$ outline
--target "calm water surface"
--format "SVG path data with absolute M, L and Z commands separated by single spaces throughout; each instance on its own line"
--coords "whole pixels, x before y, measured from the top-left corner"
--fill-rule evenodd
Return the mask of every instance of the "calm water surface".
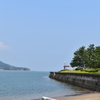
M 42 96 L 57 97 L 67 95 L 80 94 L 78 93 L 85 92 L 82 89 L 76 88 L 63 83 L 58 82 L 49 78 L 48 75 L 49 77 L 49 72 L 38 72 L 30 71 L 26 72 L 22 71 L 0 71 L 0 100 L 29 100 L 42 97 Z

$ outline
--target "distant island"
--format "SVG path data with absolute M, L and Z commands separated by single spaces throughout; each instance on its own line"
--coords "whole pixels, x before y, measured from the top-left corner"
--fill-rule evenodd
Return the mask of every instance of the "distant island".
M 7 64 L 1 61 L 0 62 L 0 70 L 11 70 L 15 71 L 13 70 L 18 71 L 30 71 L 30 69 L 25 67 L 18 67 Z

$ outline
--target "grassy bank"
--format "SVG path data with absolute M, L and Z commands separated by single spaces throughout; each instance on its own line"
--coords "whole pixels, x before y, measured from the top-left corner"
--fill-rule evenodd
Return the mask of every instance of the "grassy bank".
M 78 69 L 71 70 L 67 69 L 63 69 L 57 72 L 62 72 L 60 73 L 65 72 L 69 73 L 67 72 L 72 73 L 89 73 L 100 74 L 100 68 L 95 69 L 91 68 L 92 69 L 88 68 L 90 69 L 82 69 L 76 70 Z

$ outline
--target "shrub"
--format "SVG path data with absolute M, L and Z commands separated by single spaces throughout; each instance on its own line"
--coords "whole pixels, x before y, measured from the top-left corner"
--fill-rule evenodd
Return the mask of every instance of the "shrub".
M 100 71 L 100 68 L 95 68 L 99 71 Z
M 81 67 L 79 67 L 74 70 L 81 70 L 82 72 L 83 68 Z
M 98 69 L 84 69 L 81 71 L 90 72 L 98 72 Z

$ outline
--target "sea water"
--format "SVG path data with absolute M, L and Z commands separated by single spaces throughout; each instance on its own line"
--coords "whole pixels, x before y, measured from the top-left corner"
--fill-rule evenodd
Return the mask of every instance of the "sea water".
M 73 87 L 67 84 L 59 82 L 49 78 L 49 72 L 43 72 L 27 71 L 0 71 L 0 100 L 30 100 L 38 98 L 41 98 L 43 96 L 54 97 L 58 97 L 67 95 L 71 95 L 78 94 L 84 91 L 82 90 L 84 89 L 78 89 L 80 88 Z

